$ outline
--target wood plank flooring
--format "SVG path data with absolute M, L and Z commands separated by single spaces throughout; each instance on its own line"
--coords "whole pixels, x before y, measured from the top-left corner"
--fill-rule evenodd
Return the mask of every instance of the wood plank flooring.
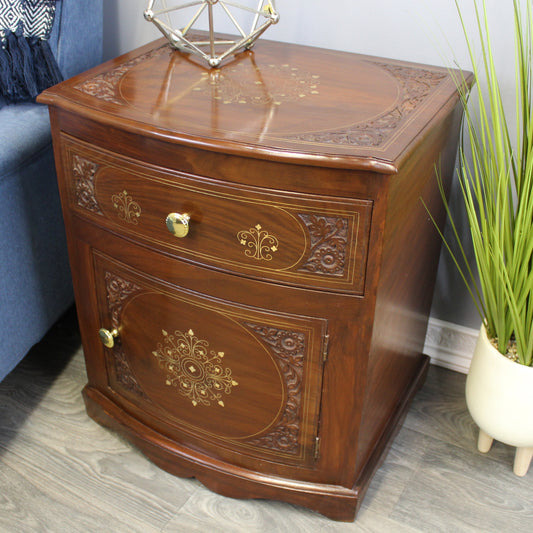
M 486 456 L 476 452 L 476 428 L 467 412 L 464 400 L 464 376 L 432 365 L 426 384 L 416 397 L 409 414 L 386 459 L 374 478 L 356 521 L 348 524 L 334 522 L 306 509 L 278 502 L 233 500 L 213 494 L 195 480 L 182 480 L 160 470 L 119 437 L 94 423 L 85 413 L 80 392 L 86 381 L 83 357 L 73 310 L 55 325 L 49 334 L 0 385 L 0 532 L 160 533 L 189 532 L 231 533 L 364 532 L 368 533 L 463 532 L 533 532 L 533 467 L 523 479 L 512 474 L 513 449 L 497 442 Z

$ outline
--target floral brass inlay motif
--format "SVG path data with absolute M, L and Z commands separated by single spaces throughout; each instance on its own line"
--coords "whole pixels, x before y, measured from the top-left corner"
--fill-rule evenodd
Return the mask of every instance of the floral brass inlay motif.
M 162 329 L 163 342 L 157 344 L 157 349 L 151 353 L 159 360 L 160 367 L 167 371 L 165 385 L 178 388 L 179 393 L 189 399 L 194 407 L 199 404 L 210 406 L 212 402 L 216 402 L 221 408 L 225 406 L 221 393 L 229 395 L 238 382 L 233 379 L 231 370 L 220 365 L 225 353 L 209 350 L 209 343 L 205 340 L 198 339 L 191 330 L 185 333 L 177 331 L 172 335 Z
M 245 104 L 278 106 L 284 103 L 318 95 L 320 88 L 320 76 L 303 70 L 296 65 L 282 64 L 268 64 L 260 68 L 248 62 L 244 62 L 234 65 L 228 65 L 222 69 L 214 69 L 209 72 L 202 73 L 198 81 L 191 90 L 192 94 L 198 93 L 209 96 L 223 104 Z M 141 63 L 166 53 L 171 55 L 174 51 L 170 46 L 165 45 L 132 59 L 108 71 L 80 83 L 74 88 L 84 93 L 113 104 L 124 104 L 125 102 L 120 92 L 120 82 L 127 73 Z
M 74 154 L 72 160 L 72 173 L 75 180 L 74 185 L 76 200 L 78 206 L 95 213 L 102 214 L 100 207 L 96 198 L 94 180 L 99 167 L 96 163 L 90 161 L 78 155 Z
M 125 189 L 123 192 L 112 196 L 113 207 L 118 211 L 118 216 L 123 220 L 134 225 L 138 224 L 138 219 L 142 212 L 141 208 L 137 202 L 133 201 L 131 196 L 130 196 Z
M 343 218 L 320 216 L 305 214 L 299 214 L 299 216 L 305 224 L 309 232 L 311 240 L 310 254 L 306 262 L 297 269 L 300 271 L 309 272 L 317 274 L 322 274 L 330 276 L 342 277 L 345 271 L 346 249 L 348 245 L 348 220 Z
M 320 76 L 303 71 L 299 67 L 287 64 L 280 65 L 274 64 L 251 68 L 250 64 L 244 62 L 233 66 L 228 65 L 223 69 L 215 69 L 208 73 L 202 73 L 201 83 L 192 88 L 193 92 L 212 97 L 224 104 L 250 104 L 279 106 L 283 103 L 313 96 L 319 94 Z
M 281 418 L 267 433 L 248 442 L 254 445 L 286 453 L 297 454 L 300 446 L 300 423 L 301 419 L 304 365 L 305 356 L 307 349 L 306 335 L 301 332 L 292 331 L 250 323 L 244 324 L 253 331 L 267 345 L 280 369 L 286 386 L 287 397 Z
M 274 253 L 278 250 L 279 246 L 278 239 L 273 235 L 262 229 L 262 225 L 258 224 L 256 226 L 247 230 L 240 231 L 237 235 L 237 238 L 240 242 L 240 244 L 246 247 L 245 254 L 247 256 L 255 259 L 268 261 L 272 260 L 271 252 Z

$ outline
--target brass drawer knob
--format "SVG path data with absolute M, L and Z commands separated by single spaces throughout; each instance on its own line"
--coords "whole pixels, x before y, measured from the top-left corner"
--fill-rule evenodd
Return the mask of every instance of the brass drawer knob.
M 188 214 L 170 213 L 166 219 L 166 225 L 169 231 L 175 236 L 179 238 L 183 238 L 188 234 L 189 230 L 189 225 L 190 217 Z
M 99 331 L 99 336 L 102 343 L 102 344 L 108 348 L 113 348 L 115 339 L 118 335 L 118 330 L 114 329 L 110 331 L 102 327 Z

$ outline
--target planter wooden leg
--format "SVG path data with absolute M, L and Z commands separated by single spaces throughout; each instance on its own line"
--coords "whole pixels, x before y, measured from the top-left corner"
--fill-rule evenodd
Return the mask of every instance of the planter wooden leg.
M 487 453 L 490 449 L 492 445 L 493 441 L 493 438 L 491 437 L 481 429 L 479 430 L 478 445 L 478 450 L 483 453 Z
M 526 475 L 528 471 L 533 455 L 533 447 L 518 447 L 516 451 L 513 470 L 516 475 L 521 477 Z

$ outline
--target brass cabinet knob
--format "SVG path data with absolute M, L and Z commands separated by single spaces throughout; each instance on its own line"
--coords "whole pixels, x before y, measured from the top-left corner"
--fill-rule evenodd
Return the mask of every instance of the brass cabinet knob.
M 99 336 L 102 343 L 102 344 L 108 348 L 113 348 L 114 344 L 114 340 L 118 335 L 118 330 L 114 329 L 110 331 L 102 327 L 99 331 Z
M 183 238 L 188 234 L 190 217 L 188 214 L 170 213 L 166 219 L 166 225 L 169 231 L 175 236 L 179 238 Z

